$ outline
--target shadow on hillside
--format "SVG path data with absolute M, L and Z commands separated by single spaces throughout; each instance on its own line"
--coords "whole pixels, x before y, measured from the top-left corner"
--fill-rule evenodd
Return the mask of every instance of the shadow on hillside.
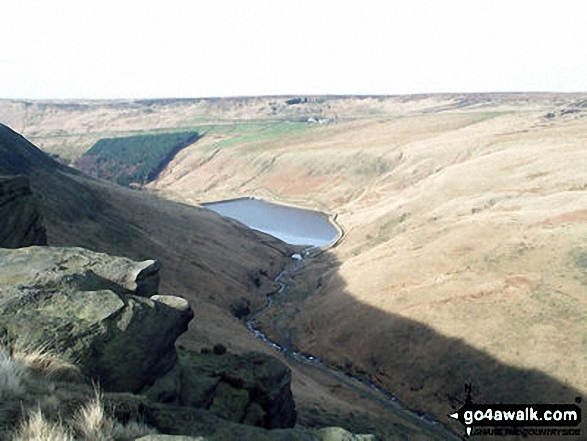
M 63 246 L 79 246 L 138 259 L 156 257 L 164 263 L 161 292 L 183 294 L 190 300 L 212 302 L 222 305 L 251 290 L 254 284 L 245 278 L 253 267 L 257 271 L 270 258 L 279 263 L 284 252 L 258 244 L 258 236 L 233 223 L 219 222 L 217 218 L 200 210 L 164 201 L 87 178 L 73 170 L 57 164 L 17 134 L 0 124 L 0 174 L 24 174 L 30 179 L 34 194 L 38 196 L 46 218 L 50 243 Z M 408 407 L 431 413 L 446 422 L 446 415 L 464 402 L 464 383 L 472 383 L 474 401 L 481 403 L 572 403 L 580 393 L 573 388 L 539 371 L 510 366 L 459 339 L 443 336 L 427 325 L 389 313 L 359 302 L 346 291 L 345 282 L 335 269 L 341 265 L 331 253 L 327 252 L 318 257 L 301 273 L 296 276 L 297 304 L 299 310 L 288 323 L 293 330 L 293 342 L 302 350 L 318 356 L 350 373 L 366 376 L 401 399 Z M 285 319 L 280 325 L 289 325 Z
M 507 365 L 487 353 L 468 344 L 463 340 L 442 335 L 425 324 L 389 313 L 360 302 L 346 291 L 346 285 L 337 270 L 340 264 L 333 254 L 327 252 L 317 257 L 294 277 L 295 283 L 291 298 L 313 292 L 295 306 L 289 305 L 289 311 L 297 311 L 288 322 L 293 332 L 293 344 L 300 350 L 319 357 L 350 374 L 366 378 L 396 396 L 409 408 L 434 415 L 438 419 L 460 431 L 460 424 L 448 419 L 447 414 L 464 404 L 466 383 L 472 384 L 472 398 L 475 403 L 573 403 L 581 394 L 578 390 L 540 371 Z M 551 354 L 543 354 L 547 359 Z

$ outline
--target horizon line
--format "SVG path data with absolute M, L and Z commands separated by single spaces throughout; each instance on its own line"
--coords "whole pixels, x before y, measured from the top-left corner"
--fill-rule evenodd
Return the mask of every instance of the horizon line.
M 191 96 L 129 97 L 103 98 L 73 97 L 34 98 L 26 97 L 0 97 L 0 101 L 66 102 L 69 101 L 87 101 L 102 102 L 109 101 L 113 102 L 120 101 L 137 101 L 208 100 L 262 98 L 308 97 L 341 98 L 381 98 L 431 96 L 488 95 L 580 95 L 587 94 L 587 91 L 484 91 L 480 92 L 428 92 L 406 93 L 379 94 L 375 93 L 343 93 L 339 94 L 335 93 L 293 93 L 267 94 L 235 95 L 213 95 Z

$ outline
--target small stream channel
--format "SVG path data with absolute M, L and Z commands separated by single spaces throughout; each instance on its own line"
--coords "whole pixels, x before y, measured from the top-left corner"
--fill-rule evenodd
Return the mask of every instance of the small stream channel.
M 365 389 L 370 390 L 369 398 L 383 406 L 400 413 L 409 419 L 426 422 L 433 427 L 443 426 L 431 416 L 406 409 L 398 398 L 388 391 L 366 378 L 352 375 L 328 364 L 320 358 L 314 355 L 293 350 L 289 331 L 279 327 L 278 319 L 274 321 L 274 327 L 282 334 L 284 343 L 280 344 L 272 340 L 262 331 L 255 326 L 257 318 L 274 306 L 277 296 L 289 296 L 289 288 L 285 278 L 289 279 L 304 266 L 304 263 L 320 252 L 338 242 L 342 233 L 340 228 L 326 215 L 319 212 L 280 205 L 253 198 L 242 198 L 205 204 L 203 206 L 222 215 L 239 221 L 252 228 L 272 235 L 290 244 L 307 246 L 300 254 L 294 254 L 291 260 L 273 280 L 279 284 L 279 289 L 268 297 L 265 306 L 251 315 L 246 322 L 247 328 L 258 338 L 271 347 L 285 354 L 288 359 L 318 369 L 324 374 L 341 382 L 355 390 L 365 393 Z
M 319 357 L 308 353 L 293 350 L 288 329 L 277 329 L 282 335 L 285 342 L 280 344 L 272 340 L 262 331 L 255 326 L 255 320 L 274 305 L 277 296 L 288 296 L 288 284 L 283 280 L 287 275 L 292 276 L 303 267 L 304 261 L 312 258 L 312 254 L 320 250 L 314 247 L 309 247 L 301 254 L 292 256 L 292 262 L 285 267 L 273 280 L 279 284 L 279 289 L 267 297 L 267 304 L 250 316 L 246 323 L 247 328 L 258 338 L 271 347 L 285 354 L 289 360 L 318 368 L 324 373 L 344 383 L 355 390 L 359 390 L 357 382 L 371 390 L 370 398 L 385 407 L 408 414 L 414 419 L 433 425 L 441 424 L 430 415 L 408 410 L 397 397 L 390 392 L 382 388 L 367 378 L 350 374 L 328 364 Z

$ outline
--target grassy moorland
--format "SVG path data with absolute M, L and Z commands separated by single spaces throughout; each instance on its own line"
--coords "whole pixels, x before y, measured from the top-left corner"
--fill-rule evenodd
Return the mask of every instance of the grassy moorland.
M 369 376 L 409 405 L 442 418 L 463 400 L 463 382 L 473 382 L 475 398 L 481 402 L 569 402 L 586 391 L 587 315 L 585 256 L 587 252 L 587 174 L 584 145 L 587 140 L 587 96 L 567 94 L 477 94 L 398 97 L 321 97 L 291 105 L 279 97 L 165 102 L 150 104 L 88 102 L 83 110 L 71 110 L 40 103 L 1 102 L 0 117 L 14 120 L 40 147 L 61 155 L 74 140 L 100 133 L 209 127 L 201 141 L 181 151 L 148 189 L 170 199 L 193 204 L 236 196 L 252 195 L 335 213 L 346 234 L 342 242 L 295 276 L 300 292 L 282 324 L 288 324 L 296 346 L 347 370 Z M 267 331 L 280 338 L 267 319 Z M 298 392 L 311 401 L 311 390 Z

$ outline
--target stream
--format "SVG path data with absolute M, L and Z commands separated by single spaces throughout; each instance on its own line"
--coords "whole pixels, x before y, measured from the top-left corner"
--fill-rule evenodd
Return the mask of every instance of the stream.
M 283 343 L 279 344 L 254 325 L 256 320 L 271 308 L 277 307 L 276 299 L 289 297 L 288 279 L 295 274 L 315 255 L 336 244 L 342 237 L 342 231 L 332 218 L 321 212 L 271 203 L 260 199 L 246 197 L 204 204 L 203 206 L 223 216 L 235 219 L 256 230 L 270 234 L 290 244 L 306 246 L 301 253 L 292 255 L 292 259 L 273 280 L 280 285 L 278 290 L 268 296 L 265 306 L 253 313 L 246 322 L 247 328 L 258 338 L 272 348 L 284 354 L 288 360 L 318 370 L 323 374 L 350 388 L 407 420 L 420 425 L 424 422 L 432 432 L 442 432 L 442 439 L 453 439 L 452 433 L 430 415 L 407 409 L 396 396 L 366 378 L 348 373 L 334 366 L 329 365 L 321 358 L 311 354 L 294 350 L 290 331 L 280 325 L 284 315 L 277 315 L 272 324 L 282 337 Z
M 365 386 L 370 390 L 369 398 L 379 404 L 402 414 L 413 420 L 423 421 L 433 426 L 443 426 L 430 415 L 407 409 L 398 398 L 388 391 L 366 378 L 350 374 L 328 364 L 319 357 L 308 353 L 293 350 L 291 338 L 287 329 L 279 328 L 276 324 L 280 319 L 274 320 L 274 325 L 284 338 L 285 343 L 281 345 L 269 338 L 267 334 L 255 327 L 255 321 L 262 314 L 275 305 L 276 296 L 283 295 L 287 296 L 289 292 L 287 283 L 283 280 L 285 276 L 294 274 L 303 267 L 305 259 L 311 259 L 312 253 L 317 248 L 309 246 L 303 253 L 292 256 L 292 263 L 288 264 L 273 280 L 280 285 L 278 290 L 272 294 L 267 296 L 267 302 L 264 307 L 252 314 L 246 322 L 246 326 L 255 336 L 274 349 L 284 354 L 289 360 L 319 369 L 322 373 L 343 383 L 347 386 L 365 394 Z

